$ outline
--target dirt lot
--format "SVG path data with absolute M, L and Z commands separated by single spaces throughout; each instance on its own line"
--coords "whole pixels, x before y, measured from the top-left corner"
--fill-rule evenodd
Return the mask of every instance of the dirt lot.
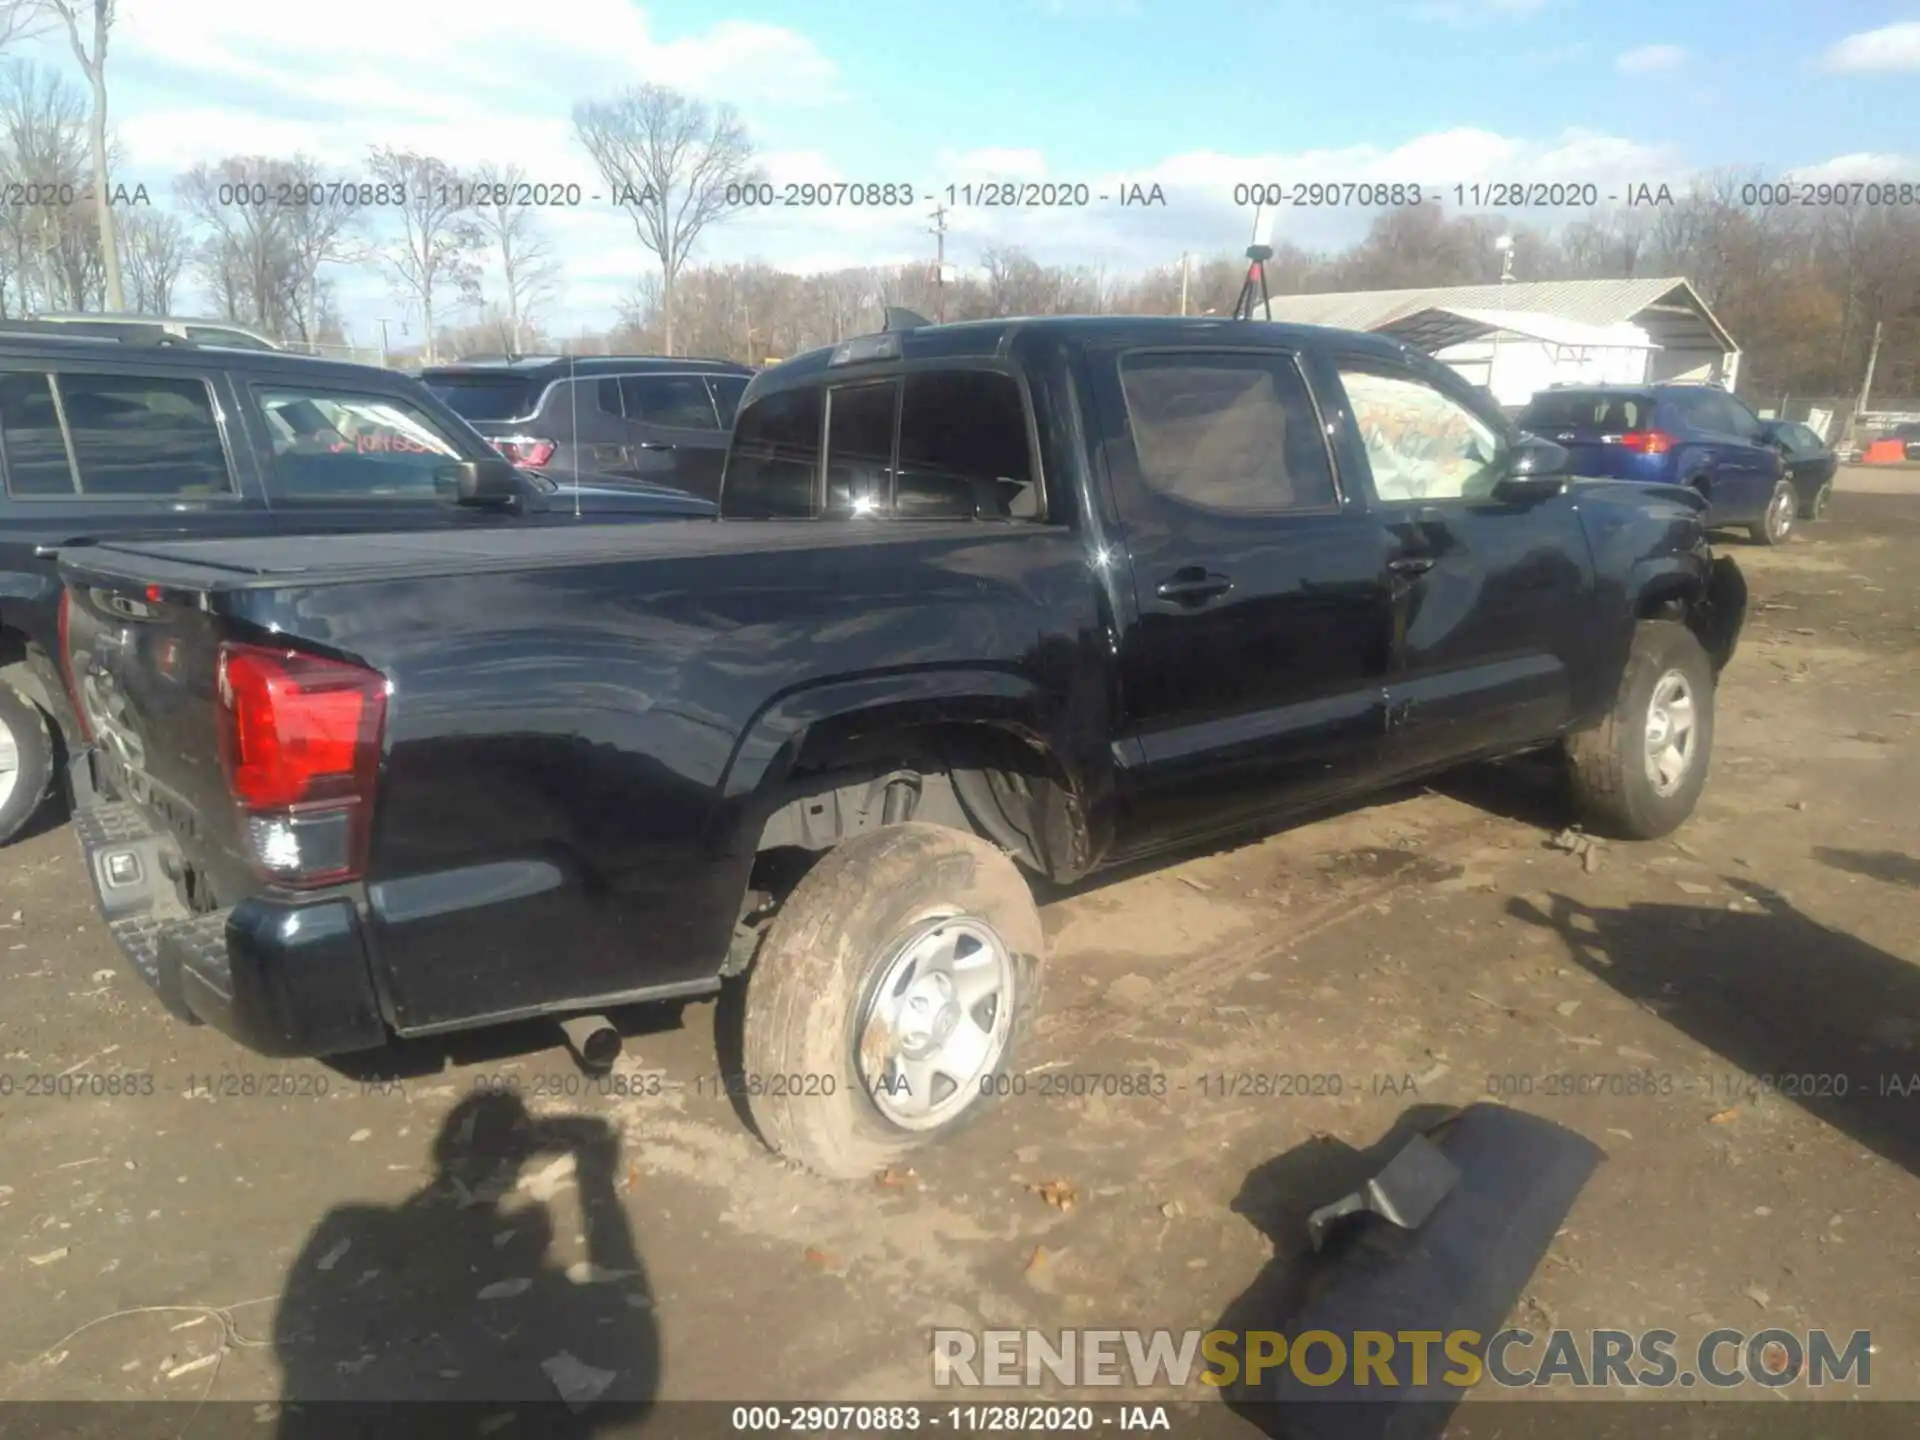
M 1748 633 L 1721 692 L 1715 773 L 1699 815 L 1673 842 L 1600 848 L 1590 860 L 1549 844 L 1560 821 L 1538 776 L 1489 768 L 1367 810 L 1048 899 L 1053 968 L 1025 1093 L 890 1184 L 833 1187 L 771 1160 L 710 1085 L 716 1005 L 636 1018 L 614 1084 L 587 1087 L 549 1031 L 527 1029 L 455 1049 L 412 1047 L 385 1057 L 387 1085 L 308 1062 L 260 1062 L 210 1032 L 171 1023 L 122 966 L 95 914 L 66 826 L 0 852 L 0 1047 L 12 1092 L 0 1097 L 0 1397 L 274 1400 L 287 1395 L 553 1394 L 541 1363 L 562 1350 L 620 1373 L 614 1393 L 697 1398 L 924 1399 L 929 1326 L 1258 1326 L 1294 1276 L 1307 1176 L 1376 1141 L 1411 1104 L 1468 1103 L 1504 1086 L 1512 1103 L 1574 1125 L 1608 1152 L 1513 1319 L 1530 1327 L 1872 1329 L 1874 1398 L 1920 1397 L 1920 760 L 1920 493 L 1867 493 L 1843 480 L 1833 519 L 1776 552 L 1729 541 L 1753 587 Z M 560 1126 L 518 1167 L 471 1161 L 517 1090 L 537 1114 L 581 1117 L 621 1147 L 605 1169 Z M 28 1077 L 118 1075 L 126 1094 L 28 1095 Z M 1308 1078 L 1314 1097 L 1219 1095 L 1239 1075 Z M 1164 1076 L 1146 1096 L 1071 1093 L 1119 1074 Z M 1077 1203 L 1055 1208 L 1029 1186 L 1067 1181 Z M 1614 1093 L 1626 1073 L 1656 1076 L 1653 1094 Z

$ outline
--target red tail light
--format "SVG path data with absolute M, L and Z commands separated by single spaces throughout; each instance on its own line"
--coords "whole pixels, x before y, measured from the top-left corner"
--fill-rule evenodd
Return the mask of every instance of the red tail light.
M 358 666 L 289 650 L 228 642 L 219 651 L 222 759 L 253 861 L 265 876 L 294 887 L 325 885 L 359 878 L 364 872 L 385 716 L 386 680 L 379 673 Z
M 545 465 L 551 460 L 558 446 L 552 440 L 526 437 L 509 437 L 492 440 L 494 447 L 514 465 L 526 468 L 537 468 Z
M 1675 437 L 1660 431 L 1626 432 L 1616 438 L 1616 442 L 1636 453 L 1658 456 L 1669 453 L 1676 443 Z
M 69 637 L 70 629 L 71 592 L 63 588 L 58 605 L 58 668 L 82 738 L 89 744 L 92 740 L 91 728 L 73 670 Z

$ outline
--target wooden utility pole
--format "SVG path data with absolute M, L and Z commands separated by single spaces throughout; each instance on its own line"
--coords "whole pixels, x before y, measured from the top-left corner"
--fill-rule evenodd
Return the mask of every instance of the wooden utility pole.
M 1872 386 L 1882 334 L 1882 322 L 1876 321 L 1873 339 L 1856 414 L 1864 414 L 1868 411 Z
M 935 273 L 936 297 L 936 320 L 945 323 L 945 276 L 944 243 L 947 227 L 946 222 L 947 208 L 937 204 L 933 216 L 935 223 L 930 232 L 936 237 L 936 262 Z
M 1181 256 L 1180 316 L 1186 316 L 1189 311 L 1189 286 L 1190 254 L 1184 251 Z

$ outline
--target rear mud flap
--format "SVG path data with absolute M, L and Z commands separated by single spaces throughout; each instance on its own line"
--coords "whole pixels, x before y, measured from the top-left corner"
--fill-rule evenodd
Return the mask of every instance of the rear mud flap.
M 1291 1341 L 1312 1331 L 1330 1332 L 1347 1348 L 1348 1362 L 1331 1383 L 1305 1384 L 1291 1365 L 1271 1371 L 1271 1380 L 1234 1407 L 1270 1435 L 1297 1440 L 1438 1440 L 1466 1391 L 1443 1378 L 1460 1370 L 1437 1340 L 1428 1350 L 1424 1384 L 1414 1384 L 1412 1349 L 1396 1339 L 1404 1332 L 1476 1332 L 1481 1343 L 1465 1347 L 1484 1360 L 1484 1342 L 1503 1326 L 1575 1201 L 1605 1154 L 1575 1131 L 1504 1106 L 1479 1104 L 1411 1137 L 1361 1191 L 1315 1211 L 1308 1228 L 1328 1253 L 1314 1296 L 1281 1328 Z M 1368 1331 L 1392 1344 L 1384 1369 L 1373 1366 L 1362 1385 L 1352 1362 L 1357 1335 Z M 1324 1376 L 1330 1367 L 1324 1344 L 1310 1349 L 1306 1373 Z
M 1691 627 L 1707 652 L 1716 673 L 1724 669 L 1733 656 L 1743 628 L 1748 600 L 1747 584 L 1737 564 L 1731 557 L 1721 556 L 1713 561 L 1704 596 L 1690 618 Z

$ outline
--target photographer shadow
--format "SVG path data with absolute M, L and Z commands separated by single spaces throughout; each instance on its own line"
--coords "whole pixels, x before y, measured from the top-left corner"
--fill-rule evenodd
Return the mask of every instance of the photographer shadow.
M 449 1113 L 434 1142 L 436 1174 L 398 1205 L 342 1204 L 321 1218 L 289 1272 L 274 1321 L 273 1342 L 283 1375 L 279 1435 L 285 1440 L 326 1435 L 510 1433 L 584 1437 L 634 1431 L 659 1387 L 662 1352 L 647 1279 L 616 1185 L 620 1141 L 609 1125 L 593 1117 L 534 1118 L 511 1092 L 487 1091 L 468 1097 Z M 569 1183 L 577 1189 L 584 1260 L 565 1266 L 553 1255 L 556 1226 L 549 1200 L 564 1194 Z

